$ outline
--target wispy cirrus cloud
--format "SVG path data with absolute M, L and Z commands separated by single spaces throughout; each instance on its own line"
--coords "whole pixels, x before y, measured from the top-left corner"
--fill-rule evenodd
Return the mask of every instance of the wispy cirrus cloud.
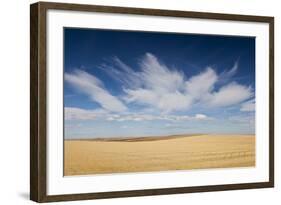
M 238 59 L 234 64 L 232 68 L 229 70 L 225 70 L 220 74 L 219 78 L 221 83 L 224 83 L 231 79 L 237 72 L 239 64 L 239 63 Z
M 255 99 L 251 99 L 251 100 L 244 102 L 241 106 L 241 107 L 240 111 L 245 112 L 250 112 L 255 111 Z
M 223 107 L 238 105 L 253 97 L 254 93 L 253 89 L 249 86 L 243 85 L 231 80 L 231 77 L 236 74 L 238 67 L 237 61 L 231 69 L 218 74 L 215 70 L 210 67 L 192 76 L 187 76 L 182 72 L 174 68 L 169 67 L 152 54 L 146 53 L 139 63 L 139 69 L 134 69 L 127 65 L 117 57 L 113 58 L 111 64 L 104 64 L 99 67 L 106 72 L 113 79 L 119 82 L 124 92 L 118 96 L 114 96 L 107 90 L 102 82 L 93 75 L 81 70 L 77 70 L 72 73 L 66 73 L 65 78 L 66 82 L 70 83 L 75 89 L 86 95 L 92 100 L 96 102 L 105 110 L 109 112 L 123 112 L 129 109 L 130 105 L 135 104 L 139 105 L 145 110 L 151 109 L 159 112 L 163 114 L 168 114 L 179 111 L 187 111 L 194 105 L 201 106 L 202 108 Z M 252 105 L 242 105 L 241 111 L 246 111 Z M 223 80 L 227 78 L 227 82 Z
M 226 85 L 220 88 L 219 91 L 210 93 L 209 100 L 208 98 L 207 104 L 214 107 L 223 107 L 237 104 L 244 101 L 244 100 L 248 99 L 254 95 L 253 92 L 252 88 L 249 86 L 249 87 L 238 84 L 234 82 L 231 83 Z
M 71 85 L 77 90 L 84 94 L 85 94 L 93 101 L 98 103 L 103 109 L 114 112 L 118 112 L 125 111 L 127 108 L 117 97 L 110 94 L 105 88 L 103 84 L 99 79 L 92 75 L 84 71 L 80 70 L 76 70 L 72 73 L 66 73 L 64 77 L 66 81 L 67 82 Z
M 134 83 L 128 85 L 124 90 L 126 94 L 124 98 L 127 103 L 137 103 L 143 105 L 150 106 L 161 111 L 166 112 L 172 112 L 172 111 L 188 109 L 192 102 L 191 98 L 180 91 L 184 86 L 184 74 L 174 69 L 170 69 L 165 65 L 160 62 L 154 55 L 147 53 L 140 63 L 141 71 L 134 74 L 135 80 L 131 81 Z M 125 75 L 132 77 L 130 72 Z M 137 84 L 134 82 L 138 82 Z
M 225 70 L 222 74 L 217 74 L 213 68 L 209 67 L 196 75 L 192 76 L 185 76 L 185 74 L 175 69 L 170 68 L 159 60 L 157 57 L 150 53 L 146 53 L 139 63 L 140 71 L 135 71 L 119 59 L 115 58 L 113 59 L 114 65 L 108 66 L 104 64 L 103 69 L 109 68 L 108 73 L 115 79 L 117 78 L 124 86 L 124 94 L 123 98 L 127 104 L 134 103 L 153 108 L 165 113 L 171 113 L 169 112 L 188 110 L 195 104 L 200 104 L 206 107 L 222 107 L 236 105 L 250 98 L 254 95 L 253 90 L 250 86 L 241 85 L 236 82 L 231 82 L 231 77 L 236 74 L 238 67 L 238 60 L 230 70 Z M 215 84 L 230 81 L 230 83 L 221 85 L 219 89 L 215 89 Z M 113 73 L 118 74 L 113 76 Z
M 193 76 L 188 80 L 185 83 L 186 95 L 189 95 L 193 100 L 193 101 L 197 100 L 202 101 L 200 100 L 207 98 L 205 97 L 210 97 L 211 92 L 214 88 L 215 83 L 218 81 L 218 77 L 216 73 L 212 68 L 208 67 L 207 69 L 197 75 Z

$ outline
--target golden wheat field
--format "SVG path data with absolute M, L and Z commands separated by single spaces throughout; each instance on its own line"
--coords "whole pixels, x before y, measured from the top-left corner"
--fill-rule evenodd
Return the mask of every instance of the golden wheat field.
M 109 173 L 144 172 L 175 170 L 187 170 L 192 169 L 215 168 L 244 167 L 255 166 L 255 135 L 195 135 L 193 136 L 187 135 L 176 136 L 139 138 L 108 140 L 64 140 L 64 176 L 73 175 L 102 174 Z

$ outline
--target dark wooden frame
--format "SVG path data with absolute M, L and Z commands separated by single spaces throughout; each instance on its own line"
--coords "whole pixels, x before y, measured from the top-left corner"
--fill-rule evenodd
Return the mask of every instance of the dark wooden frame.
M 113 7 L 89 5 L 40 2 L 30 5 L 30 199 L 37 202 L 48 202 L 74 200 L 97 199 L 105 198 L 126 197 L 153 195 L 172 194 L 200 192 L 245 189 L 274 187 L 274 17 L 239 15 L 195 12 L 133 8 Z M 60 195 L 47 195 L 46 190 L 47 183 L 46 182 L 46 131 L 46 96 L 46 76 L 47 72 L 46 67 L 46 13 L 48 9 L 69 10 L 92 12 L 100 12 L 143 15 L 166 16 L 191 18 L 210 19 L 239 21 L 260 22 L 268 23 L 270 36 L 269 41 L 269 66 L 270 72 L 269 100 L 270 98 L 269 109 L 270 114 L 269 121 L 269 181 L 265 182 L 233 184 L 190 187 L 164 188 L 160 189 L 120 191 L 95 193 Z

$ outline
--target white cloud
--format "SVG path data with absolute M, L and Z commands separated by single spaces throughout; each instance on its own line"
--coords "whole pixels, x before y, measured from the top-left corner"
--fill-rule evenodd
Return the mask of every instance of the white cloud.
M 241 107 L 240 111 L 247 112 L 255 111 L 255 99 L 254 99 L 247 101 L 241 105 Z
M 115 121 L 119 122 L 130 121 L 153 121 L 157 120 L 170 121 L 181 121 L 202 120 L 211 120 L 214 119 L 203 114 L 197 114 L 193 116 L 183 115 L 154 115 L 139 113 L 116 114 L 114 114 L 110 113 L 105 110 L 101 109 L 90 110 L 73 107 L 66 107 L 64 108 L 65 114 L 65 120 L 100 120 Z
M 202 120 L 210 120 L 214 119 L 203 114 L 197 114 L 193 116 L 183 115 L 157 115 L 139 114 L 126 114 L 124 115 L 108 115 L 108 118 L 107 116 L 106 120 L 111 121 L 116 121 L 120 122 L 127 121 L 152 121 L 156 120 L 171 121 L 183 121 Z
M 126 86 L 135 87 L 141 86 L 143 83 L 141 80 L 140 73 L 135 71 L 119 59 L 120 58 L 114 57 L 112 63 L 112 65 L 104 64 L 103 64 L 99 66 L 98 67 L 108 74 L 110 77 Z M 115 65 L 116 66 L 121 69 L 115 69 Z
M 64 110 L 64 116 L 65 120 L 93 120 L 107 113 L 106 111 L 101 109 L 91 110 L 87 110 L 79 108 L 71 107 L 65 107 Z
M 200 120 L 204 119 L 207 119 L 207 116 L 203 114 L 196 114 L 195 117 L 197 119 L 202 119 Z
M 73 86 L 78 90 L 83 93 L 90 97 L 90 99 L 100 104 L 101 107 L 105 109 L 110 111 L 117 112 L 125 111 L 126 107 L 117 97 L 113 96 L 105 89 L 103 84 L 99 79 L 92 75 L 84 71 L 78 70 L 77 70 L 71 74 L 66 72 L 65 76 L 65 80 Z
M 241 102 L 253 96 L 252 88 L 241 85 L 234 82 L 220 88 L 218 92 L 214 92 L 210 94 L 207 104 L 214 107 L 221 107 L 233 105 Z
M 194 105 L 204 108 L 215 107 L 223 107 L 236 105 L 254 96 L 252 88 L 233 82 L 227 84 L 223 83 L 225 79 L 230 79 L 237 72 L 238 66 L 238 61 L 230 70 L 226 70 L 222 73 L 218 74 L 210 67 L 196 75 L 188 76 L 174 68 L 170 68 L 166 65 L 158 60 L 157 57 L 148 52 L 139 62 L 139 69 L 133 69 L 115 56 L 112 65 L 103 64 L 100 68 L 107 72 L 113 78 L 121 83 L 124 92 L 122 96 L 113 96 L 108 92 L 101 81 L 94 76 L 80 70 L 78 70 L 71 74 L 65 73 L 65 80 L 75 87 L 76 89 L 90 97 L 94 101 L 100 104 L 103 109 L 113 112 L 124 112 L 130 104 L 138 104 L 142 106 L 143 110 L 150 109 L 163 114 L 167 114 L 179 111 L 186 111 Z M 246 111 L 245 105 L 240 111 Z M 218 84 L 226 84 L 221 86 L 218 88 Z
M 236 61 L 233 66 L 230 70 L 226 70 L 221 73 L 219 77 L 221 82 L 224 83 L 222 82 L 227 82 L 229 79 L 235 75 L 238 69 L 238 61 Z
M 151 54 L 147 53 L 140 63 L 141 72 L 132 72 L 132 70 L 128 68 L 126 70 L 126 75 L 130 80 L 133 77 L 132 83 L 127 86 L 128 87 L 123 89 L 126 94 L 124 98 L 127 103 L 136 103 L 148 106 L 151 106 L 161 111 L 166 112 L 170 112 L 178 110 L 182 110 L 186 109 L 191 105 L 192 101 L 190 97 L 183 94 L 180 90 L 184 85 L 184 74 L 174 69 L 175 70 L 170 69 L 159 61 L 156 57 Z
M 234 123 L 236 123 L 241 124 L 247 126 L 256 124 L 255 123 L 255 115 L 253 114 L 249 115 L 240 115 L 229 117 L 229 119 L 228 120 Z
M 230 78 L 237 72 L 238 66 L 238 62 L 235 63 L 231 70 L 225 71 L 219 76 L 213 69 L 209 67 L 202 72 L 187 79 L 184 73 L 169 68 L 158 60 L 156 57 L 148 53 L 142 60 L 140 64 L 141 68 L 141 72 L 135 72 L 131 69 L 126 67 L 126 72 L 125 76 L 129 78 L 134 82 L 139 82 L 130 86 L 130 82 L 124 89 L 126 95 L 124 98 L 127 103 L 136 103 L 152 107 L 166 113 L 177 111 L 187 110 L 196 103 L 206 107 L 206 106 L 215 107 L 221 107 L 234 105 L 242 102 L 253 96 L 252 88 L 233 82 L 223 86 L 216 92 L 214 89 L 215 84 L 219 82 L 221 78 Z
M 189 108 L 192 102 L 192 100 L 190 97 L 183 94 L 177 91 L 173 93 L 169 92 L 158 92 L 155 90 L 144 89 L 140 88 L 140 89 L 133 90 L 127 89 L 123 90 L 127 93 L 127 95 L 124 99 L 129 103 L 132 102 L 136 102 L 140 104 L 151 106 L 164 112 L 170 112 L 178 110 L 183 110 Z
M 190 78 L 191 79 L 186 82 L 186 88 L 187 94 L 192 96 L 193 100 L 194 99 L 200 100 L 203 96 L 203 98 L 210 93 L 213 89 L 215 83 L 217 82 L 218 78 L 218 77 L 214 70 L 210 68 L 207 68 L 205 71 L 197 75 Z
M 183 85 L 184 81 L 184 74 L 174 69 L 170 69 L 165 65 L 159 62 L 157 58 L 153 55 L 149 53 L 147 53 L 143 59 L 140 64 L 142 70 L 141 77 L 142 75 L 143 85 L 148 89 L 149 89 L 157 91 L 160 93 L 173 92 L 177 91 Z

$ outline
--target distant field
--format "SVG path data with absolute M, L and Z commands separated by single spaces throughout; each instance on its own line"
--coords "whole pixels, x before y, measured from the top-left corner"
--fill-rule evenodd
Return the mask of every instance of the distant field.
M 196 135 L 192 136 L 188 135 L 175 135 L 177 136 L 138 138 L 101 139 L 91 140 L 64 140 L 64 175 L 82 175 L 93 174 L 114 173 L 137 172 L 163 171 L 170 170 L 187 170 L 192 169 L 215 168 L 244 167 L 255 166 L 255 135 Z

